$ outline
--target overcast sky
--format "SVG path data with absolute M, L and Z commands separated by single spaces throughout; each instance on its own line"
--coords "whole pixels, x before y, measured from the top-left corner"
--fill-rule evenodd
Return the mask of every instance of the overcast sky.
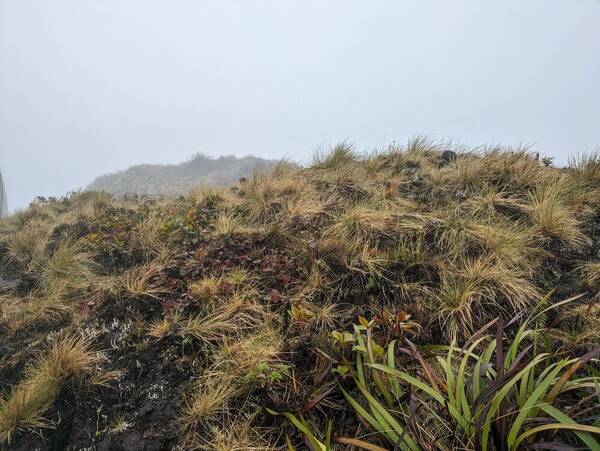
M 11 207 L 22 207 L 36 195 L 57 195 L 87 185 L 97 176 L 139 163 L 180 162 L 198 150 L 211 155 L 231 154 L 307 160 L 317 147 L 348 139 L 361 149 L 371 149 L 421 133 L 474 145 L 489 143 L 534 143 L 536 149 L 563 162 L 568 155 L 600 146 L 600 0 L 389 0 L 194 0 L 181 1 L 167 0 L 0 0 L 0 163 Z

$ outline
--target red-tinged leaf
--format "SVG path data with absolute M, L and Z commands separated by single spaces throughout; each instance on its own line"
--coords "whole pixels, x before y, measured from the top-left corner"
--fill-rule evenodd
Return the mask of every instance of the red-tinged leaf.
M 570 379 L 575 372 L 588 362 L 594 358 L 600 356 L 600 346 L 597 346 L 596 348 L 590 351 L 583 356 L 574 363 L 572 365 L 567 371 L 565 371 L 559 380 L 548 394 L 545 400 L 548 404 L 553 404 L 556 399 L 564 386 Z
M 274 303 L 280 303 L 283 298 L 283 297 L 277 290 L 273 289 L 270 294 L 271 301 Z
M 417 360 L 423 369 L 427 378 L 432 386 L 436 391 L 440 392 L 440 386 L 445 387 L 443 383 L 439 379 L 436 374 L 432 369 L 427 363 L 420 353 L 415 345 L 409 340 L 405 339 L 412 352 L 412 356 L 417 359 Z

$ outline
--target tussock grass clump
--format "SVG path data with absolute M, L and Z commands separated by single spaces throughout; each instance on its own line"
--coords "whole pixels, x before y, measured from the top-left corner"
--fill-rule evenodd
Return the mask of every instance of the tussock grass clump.
M 580 266 L 581 280 L 586 286 L 596 290 L 600 289 L 600 262 L 591 262 Z
M 505 188 L 498 188 L 488 185 L 484 185 L 460 207 L 466 210 L 477 216 L 481 215 L 485 217 L 494 217 L 499 214 L 518 214 L 524 210 L 524 202 L 518 195 L 512 194 Z
M 93 276 L 94 263 L 89 256 L 74 245 L 65 244 L 60 246 L 40 264 L 41 268 L 39 277 L 41 286 L 48 292 L 50 292 L 70 287 L 80 287 L 88 283 Z
M 517 313 L 525 311 L 531 306 L 532 301 L 540 296 L 538 291 L 533 284 L 513 269 L 484 258 L 464 260 L 457 267 L 450 267 L 442 270 L 440 285 L 435 297 L 436 303 L 434 310 L 449 338 L 455 338 L 459 336 L 470 336 L 477 324 L 484 324 L 496 314 L 500 312 L 511 316 Z
M 359 156 L 354 150 L 352 146 L 346 143 L 341 143 L 332 148 L 329 152 L 315 152 L 313 159 L 313 168 L 318 169 L 329 169 L 327 170 L 336 169 L 356 162 L 359 160 Z
M 208 342 L 220 340 L 226 337 L 239 335 L 243 332 L 251 329 L 261 322 L 265 314 L 260 305 L 246 302 L 237 297 L 230 302 L 215 309 L 212 313 L 204 314 L 200 314 L 189 318 L 181 327 L 181 335 L 193 337 L 204 342 Z
M 569 167 L 576 175 L 580 179 L 584 180 L 590 186 L 597 188 L 598 184 L 600 181 L 600 151 L 595 151 L 595 152 L 580 154 L 569 159 Z
M 275 451 L 277 448 L 264 439 L 260 431 L 253 428 L 251 420 L 243 420 L 230 422 L 222 425 L 212 427 L 207 434 L 195 434 L 191 442 L 190 446 L 192 450 L 205 451 Z
M 119 286 L 121 295 L 127 298 L 140 300 L 149 299 L 160 299 L 160 297 L 169 291 L 158 284 L 157 277 L 160 272 L 160 265 L 155 262 L 145 265 L 128 270 L 124 275 L 119 278 Z
M 534 271 L 546 252 L 540 248 L 532 229 L 522 222 L 515 221 L 498 220 L 494 222 L 479 222 L 471 224 L 468 231 L 473 245 L 480 255 L 486 255 L 500 262 L 525 270 Z
M 130 245 L 134 250 L 139 250 L 146 259 L 157 257 L 166 252 L 166 245 L 162 233 L 165 222 L 164 213 L 160 211 L 152 211 L 137 224 L 131 235 Z
M 71 221 L 75 221 L 83 219 L 93 219 L 97 218 L 110 209 L 115 207 L 119 204 L 114 197 L 109 193 L 103 192 L 82 191 L 76 193 L 71 197 L 70 202 L 72 209 Z
M 12 335 L 30 326 L 56 322 L 72 317 L 77 313 L 74 305 L 62 298 L 63 291 L 55 291 L 48 295 L 38 292 L 32 293 L 23 299 L 8 298 L 2 301 L 0 308 L 0 328 Z
M 49 233 L 48 226 L 44 223 L 37 223 L 33 224 L 29 224 L 21 229 L 9 234 L 6 240 L 7 251 L 5 257 L 9 262 L 17 265 L 25 270 L 32 271 L 37 262 L 44 254 Z
M 305 271 L 305 278 L 302 284 L 301 283 L 293 297 L 294 301 L 310 300 L 318 297 L 326 291 L 331 284 L 329 270 L 322 261 L 319 260 L 313 264 L 309 270 Z
M 282 203 L 281 213 L 280 214 L 283 219 L 289 223 L 293 223 L 298 220 L 318 220 L 326 215 L 326 209 L 324 204 L 314 192 L 303 192 L 293 196 L 285 198 Z
M 548 253 L 541 245 L 537 230 L 528 225 L 523 219 L 509 219 L 505 217 L 479 217 L 472 213 L 464 213 L 460 208 L 445 212 L 430 222 L 434 238 L 434 244 L 441 257 L 452 260 L 459 259 L 464 256 L 484 256 L 495 259 L 502 263 L 511 265 L 526 270 L 534 270 Z
M 354 206 L 345 210 L 335 217 L 333 224 L 325 230 L 325 236 L 328 236 L 360 243 L 370 243 L 386 233 L 390 219 L 389 213 L 371 208 L 367 206 Z
M 223 378 L 223 374 L 219 374 L 218 377 L 205 377 L 196 383 L 196 387 L 192 393 L 184 399 L 183 409 L 180 418 L 181 424 L 184 430 L 192 430 L 202 421 L 207 421 L 214 420 L 225 414 L 229 413 L 229 403 L 238 393 L 238 388 L 235 383 L 231 378 Z
M 517 189 L 521 190 L 533 187 L 546 180 L 553 173 L 545 170 L 538 160 L 528 149 L 524 148 L 511 149 L 508 153 L 499 147 L 485 153 L 482 159 L 482 164 L 488 164 L 490 174 L 487 179 L 499 186 L 512 187 L 513 190 Z
M 50 427 L 51 423 L 43 416 L 50 406 L 56 393 L 51 393 L 52 387 L 22 385 L 16 387 L 4 397 L 0 397 L 0 443 L 5 444 L 10 444 L 14 436 L 23 432 L 34 432 L 37 430 Z
M 251 222 L 270 222 L 274 221 L 277 215 L 282 209 L 282 203 L 285 198 L 293 195 L 297 195 L 307 188 L 307 181 L 302 177 L 298 177 L 297 170 L 284 164 L 280 164 L 262 173 L 258 173 L 241 183 L 239 193 L 241 197 L 241 201 L 238 208 L 244 213 Z
M 215 360 L 218 363 L 215 368 L 222 372 L 234 374 L 241 378 L 245 382 L 252 383 L 254 379 L 258 377 L 262 366 L 269 368 L 282 361 L 283 343 L 282 337 L 274 330 L 266 326 L 258 328 L 250 334 L 241 338 L 232 340 L 225 340 L 222 346 L 216 353 Z
M 239 232 L 243 230 L 243 222 L 235 215 L 231 213 L 220 213 L 217 217 L 214 224 L 215 232 L 220 235 L 230 235 Z
M 550 239 L 554 239 L 567 246 L 577 248 L 587 244 L 588 240 L 581 228 L 581 223 L 572 207 L 573 196 L 575 187 L 564 177 L 551 183 L 537 186 L 529 195 L 527 210 L 532 221 L 541 236 Z
M 226 273 L 223 279 L 224 282 L 233 286 L 237 288 L 245 289 L 249 289 L 252 285 L 255 279 L 250 272 L 242 268 L 234 268 Z
M 179 311 L 175 311 L 170 314 L 165 316 L 161 319 L 156 319 L 151 322 L 148 327 L 148 335 L 158 340 L 162 339 L 176 332 L 178 327 L 182 320 L 182 316 Z
M 188 288 L 192 295 L 196 296 L 202 300 L 210 300 L 216 297 L 221 291 L 223 280 L 219 277 L 207 276 L 200 280 L 191 284 Z
M 204 204 L 212 206 L 216 206 L 223 205 L 232 206 L 239 203 L 239 199 L 229 188 L 221 186 L 205 185 L 192 189 L 188 195 L 191 201 L 195 204 Z
M 99 366 L 103 359 L 100 353 L 90 350 L 90 341 L 77 335 L 65 335 L 56 339 L 45 354 L 40 355 L 26 371 L 25 378 L 8 393 L 0 397 L 0 443 L 9 445 L 16 434 L 37 429 L 50 427 L 52 423 L 43 416 L 54 402 L 63 386 L 71 380 L 82 383 L 99 371 Z

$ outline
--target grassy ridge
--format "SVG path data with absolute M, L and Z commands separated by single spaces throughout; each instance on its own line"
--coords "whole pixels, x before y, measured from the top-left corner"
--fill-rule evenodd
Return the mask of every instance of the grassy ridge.
M 600 160 L 594 155 L 579 158 L 566 168 L 554 168 L 521 149 L 492 148 L 483 152 L 461 151 L 455 159 L 446 147 L 418 138 L 405 145 L 365 156 L 342 144 L 304 168 L 282 163 L 228 187 L 203 187 L 180 199 L 119 200 L 105 193 L 80 193 L 61 200 L 41 201 L 0 223 L 3 292 L 0 301 L 0 381 L 5 393 L 0 400 L 0 440 L 16 449 L 96 446 L 100 449 L 145 449 L 283 449 L 307 443 L 314 449 L 393 449 L 476 449 L 482 429 L 489 431 L 488 450 L 530 441 L 588 444 L 597 426 L 597 355 L 592 353 L 600 341 L 600 313 L 595 301 L 600 285 Z M 46 373 L 47 361 L 61 358 L 57 345 L 79 355 L 41 400 L 35 388 Z M 480 421 L 482 404 L 498 402 L 492 422 Z M 565 422 L 565 412 L 575 414 L 576 427 L 533 430 Z M 537 398 L 548 403 L 525 418 L 518 413 Z M 553 397 L 540 384 L 557 385 L 569 367 L 573 369 Z M 479 391 L 490 395 L 479 399 L 473 385 L 477 374 Z M 525 361 L 538 363 L 526 371 L 519 366 Z M 43 442 L 30 431 L 42 431 L 48 442 Z M 521 388 L 516 399 L 507 384 Z M 556 307 L 558 301 L 578 295 L 575 299 Z M 287 413 L 289 421 L 282 421 L 275 413 Z M 418 427 L 405 419 L 419 416 Z

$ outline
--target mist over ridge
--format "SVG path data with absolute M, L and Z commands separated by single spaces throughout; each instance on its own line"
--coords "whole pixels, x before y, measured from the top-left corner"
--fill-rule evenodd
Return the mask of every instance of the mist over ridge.
M 101 176 L 95 179 L 87 188 L 88 190 L 103 191 L 118 195 L 171 195 L 184 194 L 191 189 L 200 185 L 227 185 L 235 182 L 240 178 L 249 176 L 253 171 L 263 169 L 274 163 L 276 161 L 250 156 L 239 158 L 230 155 L 214 158 L 197 152 L 189 160 L 179 164 L 154 165 L 150 164 L 135 165 L 125 170 Z

